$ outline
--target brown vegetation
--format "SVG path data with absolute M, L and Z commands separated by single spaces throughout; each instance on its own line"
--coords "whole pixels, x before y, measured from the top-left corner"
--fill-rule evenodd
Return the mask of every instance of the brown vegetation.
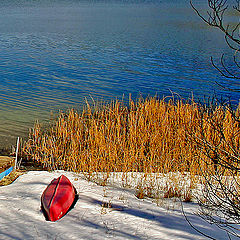
M 138 172 L 165 173 L 178 171 L 199 174 L 207 167 L 213 169 L 218 160 L 212 156 L 220 154 L 227 165 L 229 158 L 229 154 L 239 154 L 234 151 L 240 147 L 239 123 L 233 115 L 231 110 L 222 106 L 218 106 L 210 110 L 198 105 L 193 101 L 185 103 L 181 100 L 174 101 L 171 97 L 167 102 L 167 99 L 148 98 L 140 99 L 136 102 L 129 100 L 129 107 L 117 100 L 107 104 L 96 104 L 93 108 L 87 103 L 85 108 L 80 113 L 72 109 L 67 113 L 61 113 L 48 129 L 43 129 L 38 122 L 30 132 L 29 139 L 25 146 L 25 151 L 31 159 L 40 163 L 47 169 L 61 169 L 79 172 Z M 224 132 L 219 132 L 216 126 L 220 125 Z M 213 146 L 206 149 L 205 142 Z M 234 116 L 239 112 L 235 111 Z

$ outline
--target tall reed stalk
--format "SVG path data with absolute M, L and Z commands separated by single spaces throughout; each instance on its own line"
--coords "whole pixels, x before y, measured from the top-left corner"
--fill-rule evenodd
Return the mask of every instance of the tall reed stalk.
M 72 109 L 65 113 L 60 113 L 56 120 L 52 122 L 51 127 L 45 129 L 38 123 L 31 129 L 28 140 L 25 145 L 24 150 L 28 157 L 40 163 L 45 167 L 51 169 L 61 169 L 79 172 L 144 172 L 148 173 L 189 172 L 193 174 L 200 174 L 206 168 L 214 168 L 214 162 L 204 152 L 200 141 L 195 141 L 202 138 L 204 132 L 207 141 L 218 146 L 218 150 L 231 151 L 232 146 L 240 146 L 239 122 L 232 116 L 231 111 L 220 106 L 211 111 L 207 111 L 193 101 L 187 102 L 180 100 L 151 98 L 141 99 L 135 101 L 130 100 L 128 105 L 118 100 L 113 101 L 107 104 L 97 104 L 93 107 L 87 102 L 82 111 L 78 112 Z M 226 136 L 226 141 L 221 141 L 222 137 L 211 124 L 212 121 L 222 125 Z

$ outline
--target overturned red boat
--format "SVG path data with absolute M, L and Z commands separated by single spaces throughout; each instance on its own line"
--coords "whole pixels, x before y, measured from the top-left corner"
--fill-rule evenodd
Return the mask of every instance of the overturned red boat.
M 76 191 L 74 187 L 67 177 L 63 175 L 56 179 L 54 179 L 52 181 L 47 187 L 44 191 L 41 197 L 42 210 L 47 220 L 53 221 L 57 221 L 58 220 L 65 215 L 72 206 L 74 204 L 76 197 Z

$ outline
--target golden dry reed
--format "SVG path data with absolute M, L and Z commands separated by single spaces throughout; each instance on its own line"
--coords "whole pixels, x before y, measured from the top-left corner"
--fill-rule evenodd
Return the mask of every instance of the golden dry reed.
M 217 107 L 211 111 L 205 110 L 193 101 L 185 102 L 171 98 L 159 99 L 152 97 L 144 99 L 140 98 L 136 102 L 130 99 L 127 105 L 117 99 L 107 104 L 96 104 L 92 106 L 87 102 L 81 113 L 72 109 L 65 113 L 61 113 L 48 129 L 44 129 L 38 122 L 30 132 L 29 137 L 24 149 L 29 158 L 40 163 L 48 169 L 60 169 L 78 172 L 143 172 L 148 173 L 189 172 L 193 174 L 199 174 L 207 168 L 214 168 L 214 163 L 209 155 L 219 152 L 227 161 L 228 157 L 224 155 L 226 151 L 230 153 L 235 149 L 239 149 L 240 143 L 239 123 L 233 116 L 229 108 Z M 222 134 L 214 127 L 219 125 L 224 129 Z M 223 142 L 222 135 L 226 136 Z

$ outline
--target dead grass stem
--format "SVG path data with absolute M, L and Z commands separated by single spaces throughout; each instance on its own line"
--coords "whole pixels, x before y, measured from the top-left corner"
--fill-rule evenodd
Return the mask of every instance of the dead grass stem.
M 32 159 L 49 169 L 60 169 L 78 172 L 86 172 L 90 175 L 96 172 L 142 172 L 148 174 L 152 173 L 187 172 L 192 176 L 200 175 L 204 169 L 214 168 L 214 163 L 201 149 L 201 141 L 205 141 L 215 146 L 214 151 L 209 152 L 209 156 L 218 150 L 227 163 L 229 154 L 236 155 L 235 149 L 240 149 L 240 138 L 239 123 L 232 115 L 231 111 L 220 106 L 211 111 L 205 110 L 193 101 L 185 102 L 181 100 L 168 99 L 158 99 L 154 97 L 144 99 L 140 98 L 136 102 L 130 99 L 128 105 L 118 100 L 103 104 L 96 104 L 92 106 L 87 102 L 81 113 L 72 109 L 65 113 L 60 113 L 49 129 L 43 129 L 39 123 L 35 124 L 34 128 L 30 130 L 29 138 L 24 147 L 24 152 Z M 223 125 L 224 142 L 221 135 L 213 126 L 214 121 L 214 126 Z M 202 138 L 203 132 L 207 139 Z M 199 141 L 193 141 L 193 137 Z

